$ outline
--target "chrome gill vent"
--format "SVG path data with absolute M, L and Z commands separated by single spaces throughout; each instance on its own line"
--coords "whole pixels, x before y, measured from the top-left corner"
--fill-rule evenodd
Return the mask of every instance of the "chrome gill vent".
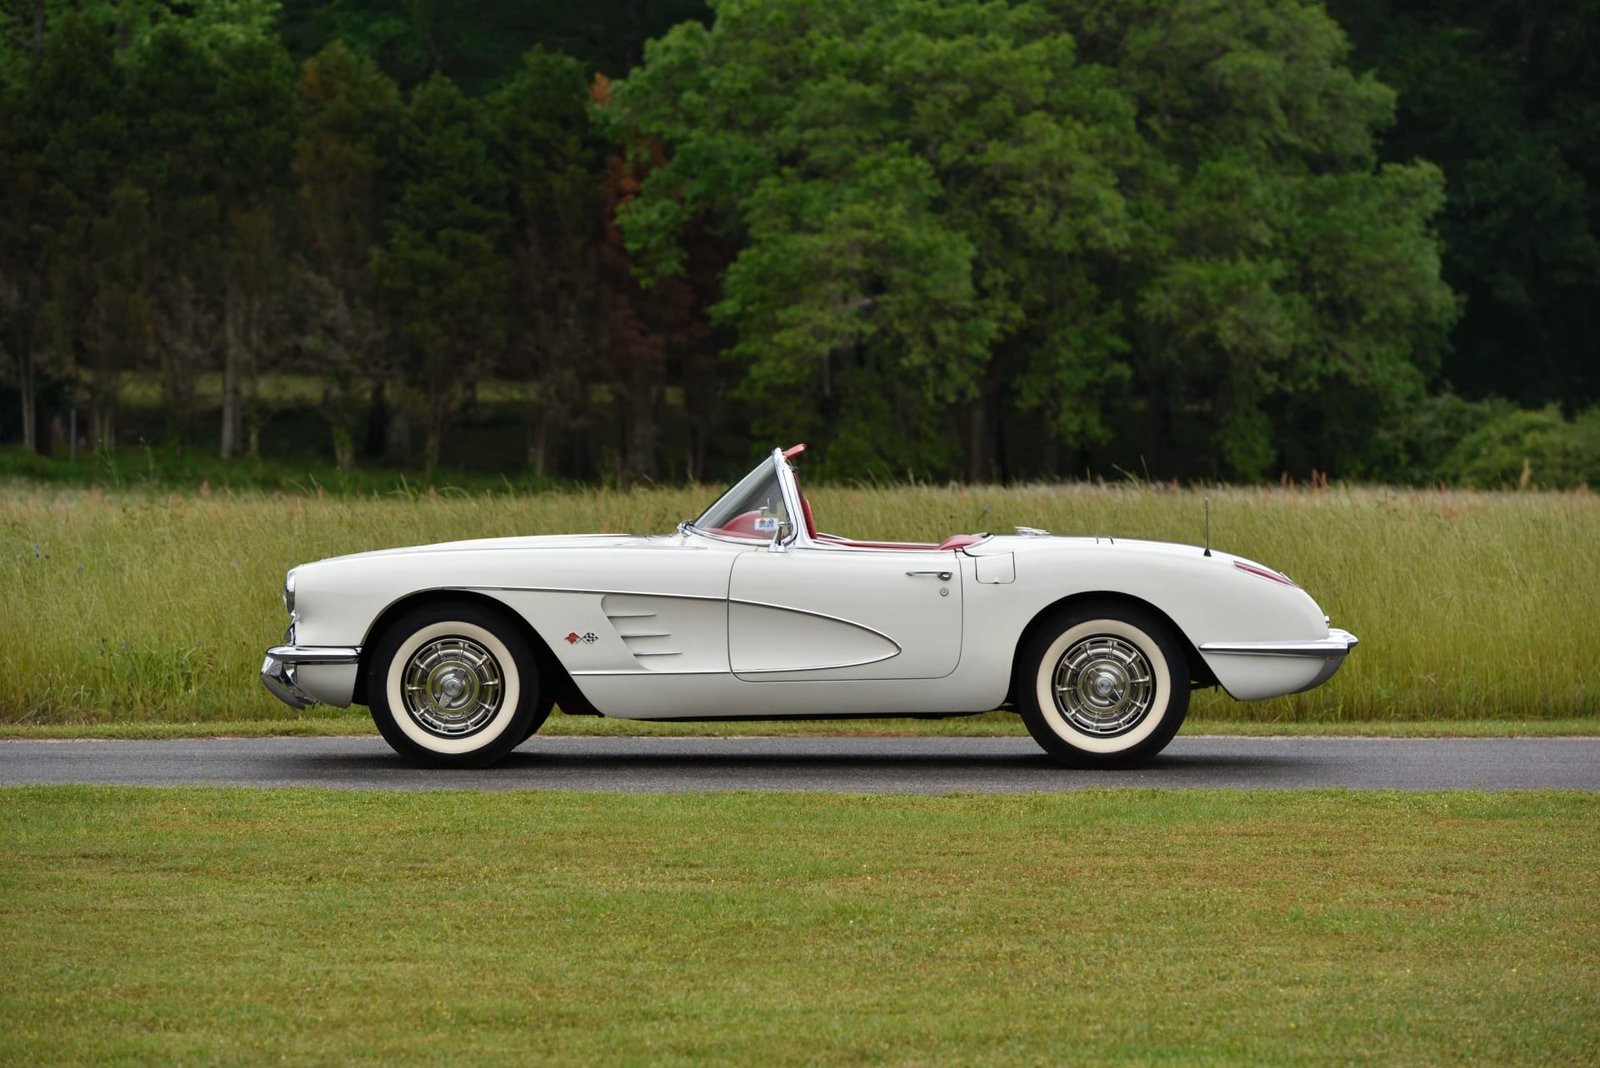
M 658 606 L 652 598 L 612 594 L 602 598 L 602 609 L 632 655 L 642 660 L 683 656 L 682 650 L 657 610 Z

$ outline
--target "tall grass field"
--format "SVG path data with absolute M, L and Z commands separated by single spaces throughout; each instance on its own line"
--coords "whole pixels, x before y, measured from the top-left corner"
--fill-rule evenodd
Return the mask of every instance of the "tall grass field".
M 841 535 L 932 541 L 954 532 L 1007 531 L 1019 523 L 1069 533 L 1201 542 L 1203 496 L 1211 499 L 1213 546 L 1269 563 L 1294 577 L 1361 645 L 1334 681 L 1308 694 L 1243 705 L 1210 690 L 1197 696 L 1191 716 L 1270 722 L 1447 719 L 1562 719 L 1600 716 L 1600 497 L 1592 493 L 1502 493 L 1344 488 L 1220 488 L 1204 490 L 1130 484 L 1017 487 L 819 487 L 809 491 L 822 528 Z M 287 621 L 279 599 L 284 572 L 296 563 L 373 548 L 484 536 L 599 531 L 665 532 L 702 509 L 717 492 L 707 487 L 521 495 L 436 493 L 357 497 L 74 490 L 15 483 L 0 491 L 0 724 L 279 720 L 288 711 L 262 690 L 256 677 L 264 648 L 280 640 Z

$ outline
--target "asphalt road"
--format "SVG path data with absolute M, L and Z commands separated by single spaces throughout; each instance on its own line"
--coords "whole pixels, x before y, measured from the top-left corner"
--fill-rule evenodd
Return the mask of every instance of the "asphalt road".
M 545 789 L 638 792 L 760 790 L 913 793 L 1060 791 L 1096 787 L 1284 789 L 1335 787 L 1406 790 L 1555 788 L 1600 792 L 1600 738 L 1480 739 L 1264 738 L 1181 736 L 1147 767 L 1117 772 L 1056 768 L 1028 738 L 686 737 L 534 738 L 493 769 L 482 771 L 423 771 L 406 766 L 378 738 L 207 739 L 171 741 L 0 741 L 0 786 L 50 784 L 293 786 L 369 790 L 480 789 Z

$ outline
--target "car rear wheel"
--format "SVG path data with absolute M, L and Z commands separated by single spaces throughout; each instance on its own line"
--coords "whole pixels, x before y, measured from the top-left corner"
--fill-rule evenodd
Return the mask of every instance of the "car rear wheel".
M 424 605 L 401 616 L 379 638 L 369 663 L 367 686 L 373 719 L 386 741 L 406 760 L 423 767 L 483 767 L 496 762 L 532 734 L 550 709 L 543 699 L 536 659 L 528 641 L 499 614 L 474 604 Z
M 1071 766 L 1126 766 L 1152 757 L 1170 743 L 1186 715 L 1190 693 L 1187 658 L 1182 644 L 1169 625 L 1155 613 L 1135 606 L 1112 603 L 1093 603 L 1070 607 L 1047 619 L 1030 634 L 1019 651 L 1015 689 L 1022 718 L 1033 738 L 1061 763 Z

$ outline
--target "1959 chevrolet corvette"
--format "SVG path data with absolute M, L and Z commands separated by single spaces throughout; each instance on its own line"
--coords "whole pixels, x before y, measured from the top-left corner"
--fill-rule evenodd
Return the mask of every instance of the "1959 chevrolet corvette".
M 1329 625 L 1318 605 L 1288 577 L 1259 563 L 1198 547 L 1097 537 L 1055 537 L 1027 527 L 1012 535 L 958 534 L 936 544 L 857 541 L 819 532 L 790 462 L 805 446 L 774 452 L 698 517 L 658 536 L 587 535 L 497 538 L 370 552 L 305 564 L 287 573 L 283 600 L 292 620 L 284 644 L 268 649 L 261 674 L 267 689 L 291 706 L 367 704 L 383 737 L 402 757 L 424 766 L 489 766 L 532 735 L 558 702 L 565 712 L 648 720 L 681 720 L 962 715 L 1010 704 L 1045 751 L 1066 765 L 1115 766 L 1145 761 L 1169 743 L 1185 718 L 1191 689 L 1216 685 L 1243 701 L 1318 687 L 1335 673 L 1358 639 Z

